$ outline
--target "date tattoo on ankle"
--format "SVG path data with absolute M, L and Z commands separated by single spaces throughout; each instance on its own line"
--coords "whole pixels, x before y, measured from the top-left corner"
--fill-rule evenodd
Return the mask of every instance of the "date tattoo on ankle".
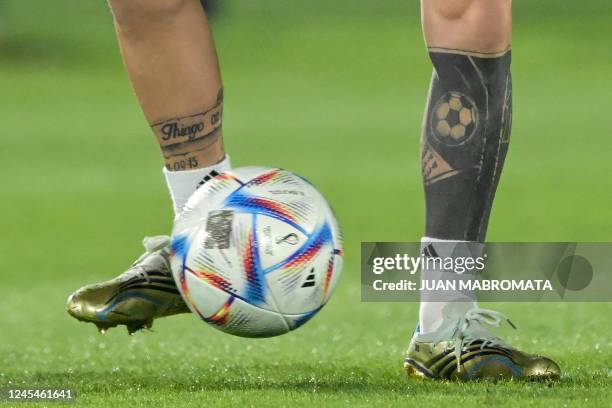
M 200 167 L 202 159 L 212 149 L 218 144 L 221 134 L 223 103 L 223 90 L 221 89 L 218 94 L 215 106 L 205 111 L 199 113 L 168 119 L 151 125 L 158 139 L 164 158 L 166 168 L 171 171 L 177 171 L 193 169 Z

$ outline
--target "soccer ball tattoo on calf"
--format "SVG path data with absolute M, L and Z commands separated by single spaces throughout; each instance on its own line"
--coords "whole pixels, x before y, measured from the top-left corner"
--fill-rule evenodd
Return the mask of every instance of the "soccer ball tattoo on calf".
M 510 71 L 511 50 L 496 54 L 480 54 L 456 50 L 430 49 L 430 55 L 434 68 L 422 138 L 422 171 L 426 202 L 426 236 L 439 238 L 472 241 L 484 241 L 493 199 L 507 151 L 511 127 L 512 105 L 512 87 Z

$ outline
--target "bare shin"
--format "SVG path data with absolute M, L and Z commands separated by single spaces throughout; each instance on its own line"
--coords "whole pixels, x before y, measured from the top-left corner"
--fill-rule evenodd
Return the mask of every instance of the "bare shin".
M 199 0 L 109 0 L 125 65 L 142 109 L 158 140 L 163 154 L 166 168 L 171 171 L 195 169 L 212 165 L 223 159 L 224 155 L 221 130 L 223 99 L 222 84 L 215 47 L 207 20 Z

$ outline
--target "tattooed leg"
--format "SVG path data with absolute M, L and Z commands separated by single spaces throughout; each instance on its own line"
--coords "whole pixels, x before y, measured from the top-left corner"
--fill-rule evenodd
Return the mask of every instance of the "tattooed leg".
M 481 256 L 493 200 L 508 147 L 511 123 L 512 89 L 510 70 L 511 0 L 423 0 L 422 7 L 424 34 L 434 68 L 424 120 L 422 139 L 422 172 L 426 205 L 425 235 L 421 243 L 425 253 L 435 253 L 447 256 Z M 443 320 L 443 311 L 446 307 L 466 309 L 476 306 L 473 294 L 450 292 L 433 300 L 429 293 L 421 293 L 420 326 L 424 332 L 435 330 Z M 421 273 L 427 278 L 438 276 L 440 271 L 426 269 Z
M 181 211 L 185 202 L 203 179 L 211 172 L 220 172 L 229 169 L 229 163 L 224 151 L 222 137 L 222 113 L 223 101 L 222 84 L 215 47 L 204 11 L 199 0 L 108 0 L 112 10 L 121 51 L 129 76 L 144 113 L 156 136 L 163 154 L 166 178 L 176 213 Z
M 422 158 L 426 203 L 426 236 L 431 237 L 468 241 L 484 241 L 491 207 L 508 147 L 511 121 L 511 78 L 509 69 L 511 56 L 509 49 L 496 55 L 476 54 L 453 50 L 430 49 L 430 56 L 435 68 L 432 81 L 422 140 Z
M 422 162 L 426 204 L 426 236 L 447 240 L 484 241 L 493 200 L 508 146 L 511 123 L 512 86 L 510 72 L 511 0 L 423 0 L 422 7 L 424 34 L 434 68 L 423 128 L 422 143 Z
M 158 139 L 165 161 L 164 170 L 176 216 L 181 212 L 185 203 L 197 188 L 218 173 L 229 169 L 229 160 L 224 154 L 221 136 L 222 102 L 221 82 L 216 54 L 200 0 L 108 0 L 115 19 L 116 30 L 127 70 L 146 117 Z M 176 287 L 169 264 L 170 237 L 159 236 L 144 239 L 146 251 L 126 272 L 111 280 L 82 287 L 69 297 L 67 308 L 69 313 L 78 320 L 94 323 L 103 334 L 110 327 L 126 325 L 130 334 L 138 330 L 151 327 L 155 319 L 189 311 Z

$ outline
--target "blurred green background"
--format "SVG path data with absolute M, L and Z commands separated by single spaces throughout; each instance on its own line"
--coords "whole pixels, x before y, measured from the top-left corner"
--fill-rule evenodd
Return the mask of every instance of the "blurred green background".
M 361 405 L 417 404 L 424 407 L 450 404 L 514 406 L 607 405 L 612 397 L 612 342 L 609 304 L 507 304 L 492 306 L 510 315 L 520 331 L 501 331 L 516 346 L 557 358 L 566 374 L 558 384 L 433 384 L 410 381 L 401 374 L 402 352 L 415 325 L 417 304 L 361 304 L 359 289 L 359 241 L 417 241 L 424 227 L 419 157 L 420 126 L 431 69 L 420 33 L 418 2 L 396 0 L 218 1 L 213 23 L 225 85 L 224 138 L 234 166 L 255 165 L 282 166 L 304 175 L 322 190 L 337 212 L 345 233 L 347 261 L 342 281 L 330 304 L 310 323 L 294 333 L 268 340 L 237 339 L 205 326 L 190 315 L 156 321 L 153 331 L 130 337 L 121 329 L 100 337 L 93 326 L 76 322 L 64 312 L 65 297 L 80 285 L 116 276 L 141 252 L 140 241 L 144 235 L 167 233 L 172 225 L 171 207 L 161 172 L 162 164 L 156 143 L 131 92 L 115 42 L 111 16 L 103 0 L 0 0 L 0 131 L 3 142 L 0 158 L 5 169 L 0 194 L 2 239 L 0 321 L 0 386 L 68 386 L 76 389 L 79 404 L 97 406 L 217 404 L 280 405 L 344 404 Z M 515 110 L 512 143 L 491 219 L 489 241 L 612 241 L 612 159 L 612 122 L 609 118 L 612 101 L 612 1 L 515 0 L 513 55 Z

